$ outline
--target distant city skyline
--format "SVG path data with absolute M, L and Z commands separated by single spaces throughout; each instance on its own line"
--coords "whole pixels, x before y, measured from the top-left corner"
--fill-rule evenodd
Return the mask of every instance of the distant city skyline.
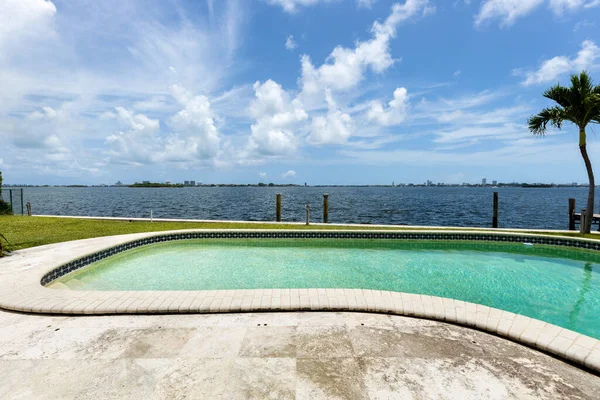
M 535 137 L 529 132 L 526 119 L 552 103 L 542 97 L 543 91 L 556 83 L 568 84 L 569 74 L 585 69 L 600 82 L 600 1 L 516 0 L 343 0 L 126 0 L 79 1 L 64 0 L 5 0 L 0 16 L 0 162 L 6 183 L 45 184 L 92 184 L 153 180 L 179 182 L 186 180 L 227 183 L 268 181 L 285 183 L 344 184 L 439 181 L 448 183 L 481 182 L 482 176 L 502 182 L 567 182 L 588 180 L 577 144 L 577 129 L 566 123 L 562 131 L 551 130 L 545 137 Z M 587 150 L 600 177 L 600 142 L 590 127 Z

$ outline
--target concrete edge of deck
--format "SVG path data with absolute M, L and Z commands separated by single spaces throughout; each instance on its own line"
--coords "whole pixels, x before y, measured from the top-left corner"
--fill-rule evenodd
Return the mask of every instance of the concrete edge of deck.
M 121 235 L 66 242 L 18 251 L 11 256 L 0 260 L 0 308 L 10 310 L 31 313 L 81 315 L 187 313 L 210 313 L 276 311 L 342 311 L 383 313 L 431 319 L 479 329 L 540 350 L 600 374 L 600 340 L 595 339 L 539 320 L 481 305 L 457 300 L 433 296 L 394 292 L 357 289 L 276 289 L 189 291 L 79 291 L 50 289 L 39 284 L 44 275 L 69 261 L 118 245 L 153 236 L 186 232 L 191 230 L 174 231 Z

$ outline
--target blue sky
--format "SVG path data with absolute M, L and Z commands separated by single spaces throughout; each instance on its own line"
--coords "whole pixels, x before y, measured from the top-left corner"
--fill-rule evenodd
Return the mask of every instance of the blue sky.
M 540 94 L 556 82 L 567 84 L 569 75 L 586 68 L 600 82 L 600 0 L 188 0 L 80 0 L 0 0 L 0 167 L 7 183 L 47 184 L 193 180 L 209 183 L 245 183 L 266 182 L 328 184 L 349 184 L 438 181 L 453 183 L 487 181 L 567 182 L 587 180 L 572 125 L 538 139 L 527 132 L 526 119 L 549 103 Z M 588 130 L 588 147 L 596 172 L 600 171 L 600 144 L 594 127 Z

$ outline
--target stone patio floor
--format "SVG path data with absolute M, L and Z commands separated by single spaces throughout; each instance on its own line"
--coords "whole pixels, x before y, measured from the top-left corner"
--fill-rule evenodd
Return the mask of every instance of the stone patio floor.
M 600 392 L 600 377 L 534 350 L 489 334 L 440 322 L 379 314 L 340 312 L 301 312 L 182 315 L 46 316 L 0 311 L 0 399 L 252 399 L 508 399 L 597 399 Z

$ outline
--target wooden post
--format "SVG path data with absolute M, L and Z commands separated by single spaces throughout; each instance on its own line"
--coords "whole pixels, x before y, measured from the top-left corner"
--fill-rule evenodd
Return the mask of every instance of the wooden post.
M 12 189 L 10 189 L 9 192 L 10 197 L 10 201 L 11 209 L 13 209 L 14 211 L 13 202 Z
M 307 204 L 306 207 L 306 225 L 309 225 L 310 217 L 310 205 Z
M 281 194 L 277 193 L 279 194 L 276 194 L 276 220 L 277 222 L 281 222 Z
M 581 211 L 580 222 L 580 232 L 582 235 L 585 231 L 586 217 L 586 210 L 584 207 Z
M 328 223 L 328 194 L 324 194 L 323 197 L 323 221 L 324 223 Z
M 26 204 L 27 210 L 27 216 L 32 216 L 31 202 L 30 204 L 29 200 Z
M 22 215 L 25 215 L 24 208 L 23 190 L 23 189 L 22 187 L 21 190 L 21 207 Z
M 574 217 L 576 206 L 576 199 L 572 198 L 569 198 L 569 230 L 575 230 L 575 217 Z
M 498 192 L 493 192 L 493 228 L 498 228 Z

